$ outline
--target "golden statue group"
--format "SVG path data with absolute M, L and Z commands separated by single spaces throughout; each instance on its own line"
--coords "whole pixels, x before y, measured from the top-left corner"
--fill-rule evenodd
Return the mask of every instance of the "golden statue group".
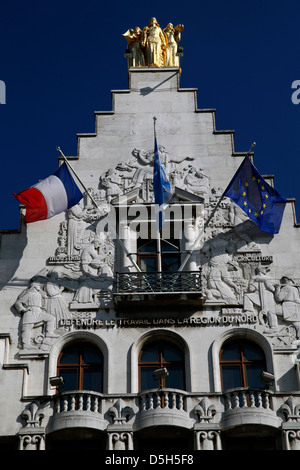
M 178 25 L 174 28 L 172 23 L 169 23 L 163 31 L 157 22 L 156 18 L 151 18 L 149 25 L 142 30 L 138 27 L 129 30 L 123 35 L 128 42 L 127 55 L 129 58 L 129 67 L 141 67 L 145 66 L 162 67 L 179 67 L 178 43 L 181 38 L 181 33 L 184 29 L 184 25 Z

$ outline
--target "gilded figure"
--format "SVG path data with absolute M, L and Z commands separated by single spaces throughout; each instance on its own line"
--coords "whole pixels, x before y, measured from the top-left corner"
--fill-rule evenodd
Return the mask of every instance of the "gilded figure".
M 127 53 L 129 67 L 140 67 L 144 66 L 151 67 L 162 67 L 166 66 L 179 67 L 178 43 L 181 39 L 181 32 L 185 29 L 183 25 L 179 24 L 174 28 L 172 23 L 169 23 L 164 30 L 159 25 L 155 17 L 152 17 L 149 22 L 148 26 L 144 27 L 142 31 L 138 26 L 133 29 L 128 29 L 123 35 L 128 42 Z
M 129 67 L 134 67 L 145 66 L 145 62 L 143 49 L 144 35 L 143 31 L 138 27 L 133 28 L 135 29 L 129 29 L 123 35 L 128 42 L 128 50 L 130 53 L 129 63 Z
M 146 48 L 146 62 L 148 66 L 155 66 L 160 67 L 164 65 L 165 60 L 165 55 L 166 43 L 165 36 L 155 17 L 151 18 L 148 26 L 144 28 L 144 45 Z
M 174 28 L 172 23 L 169 23 L 164 30 L 166 41 L 166 51 L 165 66 L 174 66 L 179 67 L 179 56 L 177 55 L 178 47 L 177 41 L 178 43 L 181 38 L 181 33 L 185 27 L 182 25 L 178 25 Z

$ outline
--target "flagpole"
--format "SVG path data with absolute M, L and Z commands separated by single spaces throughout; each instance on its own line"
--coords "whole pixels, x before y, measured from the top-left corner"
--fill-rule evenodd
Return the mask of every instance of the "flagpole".
M 209 217 L 204 224 L 203 228 L 202 229 L 192 247 L 188 252 L 187 256 L 186 257 L 179 268 L 178 271 L 182 271 L 185 266 L 187 262 L 190 258 L 199 241 L 202 237 L 204 235 L 205 231 L 220 205 L 232 181 L 232 179 L 220 197 L 217 203 Z M 251 147 L 246 155 L 244 160 L 249 157 L 249 155 L 252 149 L 256 144 L 254 141 L 251 146 Z
M 157 268 L 158 272 L 161 272 L 162 270 L 161 250 L 161 243 L 160 230 L 158 225 L 156 232 L 157 244 L 157 256 L 158 264 Z M 153 117 L 154 129 L 154 139 L 156 139 L 156 122 L 157 118 L 155 117 Z M 158 218 L 160 218 L 160 211 L 158 214 Z M 157 222 L 156 220 L 156 224 L 157 226 Z M 155 159 L 155 154 L 154 157 Z
M 80 183 L 96 208 L 101 214 L 101 210 L 94 198 L 90 193 L 79 177 L 75 171 L 72 167 L 68 160 L 65 156 L 59 146 L 57 149 L 60 153 L 67 165 L 73 173 Z M 107 219 L 107 223 L 109 227 L 112 231 L 113 232 L 122 248 L 125 252 L 128 258 L 129 258 L 133 265 L 137 270 L 137 271 L 141 272 L 141 270 L 137 264 L 133 259 L 131 255 L 122 241 L 110 223 Z

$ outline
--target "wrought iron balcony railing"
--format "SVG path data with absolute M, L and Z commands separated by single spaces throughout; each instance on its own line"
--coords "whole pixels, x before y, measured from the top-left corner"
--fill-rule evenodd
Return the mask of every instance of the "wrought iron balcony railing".
M 170 294 L 176 293 L 185 294 L 183 293 L 189 294 L 193 293 L 202 296 L 202 279 L 201 270 L 197 271 L 160 272 L 152 273 L 146 272 L 124 273 L 116 273 L 116 292 L 121 295 L 142 293 L 145 294 L 159 294 L 157 293 Z

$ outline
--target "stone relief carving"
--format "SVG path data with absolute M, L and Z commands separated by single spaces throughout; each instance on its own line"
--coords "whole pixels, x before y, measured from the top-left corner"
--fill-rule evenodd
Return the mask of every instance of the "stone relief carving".
M 20 349 L 27 350 L 36 348 L 42 351 L 47 350 L 58 335 L 63 334 L 69 320 L 98 311 L 108 312 L 114 308 L 113 298 L 115 253 L 115 241 L 105 229 L 112 202 L 121 196 L 127 197 L 134 193 L 137 202 L 153 203 L 153 150 L 134 149 L 129 159 L 106 171 L 100 176 L 98 189 L 88 189 L 99 206 L 96 210 L 86 194 L 82 201 L 66 213 L 66 220 L 61 223 L 58 235 L 58 245 L 55 255 L 48 260 L 48 266 L 33 278 L 28 288 L 20 294 L 14 306 L 21 316 L 20 331 L 21 336 Z M 300 342 L 300 307 L 299 282 L 295 276 L 285 276 L 282 272 L 280 280 L 272 256 L 262 254 L 261 238 L 254 223 L 230 200 L 224 198 L 206 231 L 198 259 L 202 272 L 205 297 L 204 305 L 231 306 L 257 317 L 263 333 L 269 336 L 275 347 L 289 347 Z M 204 217 L 208 217 L 223 192 L 222 188 L 210 186 L 209 172 L 197 166 L 197 157 L 173 155 L 161 146 L 161 159 L 172 186 L 201 197 L 204 201 Z
M 211 403 L 211 402 L 208 397 L 203 397 L 199 404 L 194 407 L 193 411 L 196 416 L 197 416 L 199 423 L 211 423 L 214 421 L 214 417 L 217 411 L 215 405 Z
M 24 351 L 33 350 L 47 351 L 55 339 L 65 332 L 65 326 L 71 320 L 78 317 L 78 312 L 98 311 L 102 310 L 106 312 L 113 306 L 112 299 L 113 279 L 114 245 L 113 241 L 106 236 L 100 237 L 93 230 L 89 230 L 88 236 L 77 240 L 76 251 L 79 257 L 61 255 L 54 257 L 49 264 L 54 265 L 41 271 L 32 279 L 29 287 L 19 295 L 14 305 L 15 310 L 21 315 L 20 328 L 20 349 Z M 73 235 L 69 239 L 74 240 Z
M 18 434 L 19 440 L 19 445 L 18 450 L 45 450 L 45 429 L 43 425 L 43 421 L 45 416 L 45 410 L 39 406 L 36 402 L 32 402 L 29 406 L 24 409 L 20 417 L 25 421 L 25 425 L 21 427 Z
M 46 294 L 39 282 L 33 282 L 29 288 L 19 296 L 14 306 L 18 312 L 22 315 L 21 333 L 22 349 L 31 349 L 34 347 L 31 343 L 31 331 L 35 326 L 43 325 L 45 331 L 44 338 L 45 342 L 58 336 L 54 333 L 55 323 L 55 317 L 46 311 L 45 304 Z
M 153 192 L 152 188 L 153 172 L 153 164 L 154 154 L 153 150 L 146 150 L 134 148 L 132 152 L 132 157 L 125 162 L 120 163 L 114 168 L 108 170 L 99 178 L 99 190 L 95 197 L 100 201 L 105 200 L 108 204 L 116 197 L 123 195 L 137 188 L 140 188 L 139 202 L 153 202 Z M 171 155 L 164 146 L 159 146 L 161 161 L 173 187 L 177 186 L 187 190 L 196 194 L 205 194 L 208 192 L 209 180 L 202 170 L 198 170 L 187 162 L 193 161 L 195 157 Z
M 128 450 L 133 450 L 133 432 L 113 432 L 108 434 L 108 446 L 109 450 L 121 451 Z
M 283 414 L 287 422 L 300 422 L 300 405 L 293 396 L 290 396 L 281 407 L 280 410 Z
M 281 279 L 282 286 L 276 286 L 275 295 L 276 300 L 282 305 L 282 309 L 281 314 L 284 321 L 292 323 L 296 331 L 296 336 L 299 341 L 300 337 L 300 305 L 299 288 L 295 284 L 294 280 L 284 275 Z
M 122 399 L 118 399 L 113 406 L 108 409 L 108 415 L 112 417 L 113 425 L 118 426 L 122 426 L 126 425 L 129 420 L 134 416 L 134 412 L 132 408 L 128 406 L 124 406 L 126 405 Z

